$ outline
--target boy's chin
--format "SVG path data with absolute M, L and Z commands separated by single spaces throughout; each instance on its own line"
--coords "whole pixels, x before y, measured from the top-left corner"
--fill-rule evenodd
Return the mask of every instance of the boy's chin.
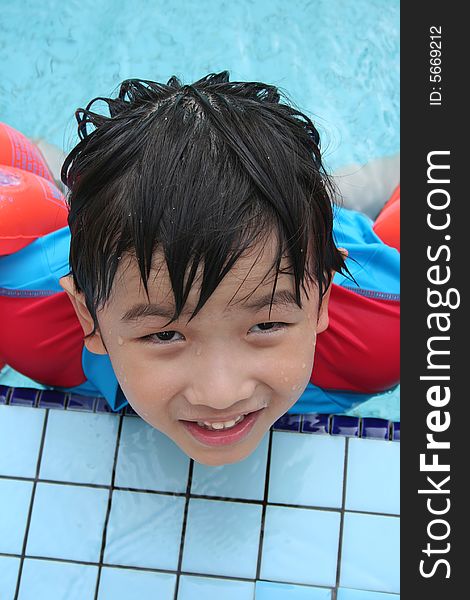
M 197 455 L 197 453 L 193 456 L 187 455 L 196 462 L 204 466 L 208 466 L 215 467 L 227 465 L 231 464 L 235 464 L 242 461 L 248 457 L 253 451 L 246 452 L 242 455 L 235 453 L 233 457 L 223 457 L 215 449 L 213 456 L 209 458 L 204 456 Z
M 201 465 L 208 466 L 220 466 L 237 463 L 242 461 L 252 454 L 256 448 L 247 443 L 239 445 L 227 446 L 220 449 L 216 447 L 206 449 L 201 447 L 200 449 L 189 448 L 186 446 L 179 445 L 180 449 L 190 458 Z

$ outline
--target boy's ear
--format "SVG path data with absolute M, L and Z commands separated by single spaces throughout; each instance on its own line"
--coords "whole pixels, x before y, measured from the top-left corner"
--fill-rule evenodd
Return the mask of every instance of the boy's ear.
M 329 300 L 331 292 L 333 279 L 336 272 L 333 269 L 331 276 L 331 281 L 329 286 L 323 298 L 321 306 L 318 314 L 317 323 L 317 333 L 320 333 L 326 330 L 329 324 L 329 319 L 328 310 Z M 338 248 L 342 255 L 345 260 L 348 255 L 348 251 L 344 248 Z
M 77 292 L 74 285 L 72 275 L 68 275 L 59 279 L 59 284 L 67 294 L 74 308 L 85 335 L 92 332 L 94 327 L 93 319 L 86 305 L 84 294 L 81 292 Z M 108 354 L 98 330 L 97 330 L 93 336 L 84 340 L 84 344 L 89 351 L 96 354 Z
M 317 320 L 317 328 L 316 330 L 317 334 L 322 332 L 326 330 L 329 324 L 328 306 L 329 302 L 330 292 L 331 294 L 332 282 L 329 286 L 323 297 Z M 332 277 L 333 279 L 334 273 L 333 271 Z

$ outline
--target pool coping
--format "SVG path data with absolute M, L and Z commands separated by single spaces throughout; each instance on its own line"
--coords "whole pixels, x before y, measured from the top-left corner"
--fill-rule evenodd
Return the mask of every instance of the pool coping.
M 392 421 L 380 418 L 313 413 L 295 414 L 286 413 L 272 425 L 271 430 L 276 431 L 285 431 L 309 434 L 318 434 L 400 442 L 400 422 Z M 104 397 L 91 397 L 54 390 L 40 390 L 31 388 L 0 385 L 0 405 L 11 406 L 22 406 L 34 408 L 68 410 L 121 415 L 139 417 L 129 404 L 118 411 L 112 411 Z

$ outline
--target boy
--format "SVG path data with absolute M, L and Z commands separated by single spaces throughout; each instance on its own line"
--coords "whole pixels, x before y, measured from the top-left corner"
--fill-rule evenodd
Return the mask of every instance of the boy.
M 275 421 L 287 412 L 341 412 L 372 394 L 395 386 L 399 380 L 399 253 L 374 234 L 371 220 L 361 214 L 332 206 L 333 188 L 322 166 L 318 132 L 308 117 L 281 102 L 276 87 L 256 82 L 229 82 L 228 71 L 208 75 L 187 87 L 174 76 L 165 84 L 134 80 L 123 81 L 117 99 L 97 98 L 76 112 L 81 140 L 64 161 L 61 180 L 70 189 L 67 204 L 51 206 L 51 197 L 34 201 L 44 219 L 41 233 L 17 199 L 9 204 L 24 209 L 19 228 L 13 236 L 11 223 L 4 234 L 0 262 L 0 360 L 42 384 L 90 395 L 103 394 L 114 411 L 128 403 L 143 419 L 170 437 L 190 458 L 207 465 L 229 464 L 248 457 Z M 107 102 L 110 118 L 90 111 L 95 100 Z M 315 393 L 308 403 L 298 399 L 311 381 Z M 382 219 L 382 228 L 397 227 L 397 212 L 391 221 Z M 7 177 L 19 176 L 14 167 L 2 177 L 15 197 Z

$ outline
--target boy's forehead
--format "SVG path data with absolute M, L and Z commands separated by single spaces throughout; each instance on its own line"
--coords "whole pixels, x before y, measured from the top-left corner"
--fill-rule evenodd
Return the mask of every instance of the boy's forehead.
M 275 270 L 271 263 L 263 263 L 252 258 L 250 259 L 239 259 L 222 280 L 226 282 L 231 280 L 235 283 L 246 285 L 257 285 L 261 283 L 265 284 L 274 281 L 275 277 Z M 132 258 L 116 278 L 120 284 L 127 288 L 133 288 L 141 284 L 141 276 L 136 258 Z M 157 265 L 152 262 L 148 284 L 150 288 L 156 286 L 160 289 L 170 288 L 170 279 L 167 265 L 165 261 Z M 194 285 L 201 281 L 203 270 L 203 264 L 199 263 L 194 281 Z M 288 265 L 287 259 L 282 259 L 280 266 L 281 271 L 287 269 Z M 278 277 L 282 277 L 280 273 Z
M 206 317 L 214 311 L 221 315 L 253 312 L 258 312 L 264 308 L 274 305 L 298 309 L 295 280 L 289 256 L 282 255 L 278 273 L 276 268 L 278 251 L 276 241 L 272 238 L 264 243 L 252 246 L 240 256 L 216 287 L 204 304 Z M 122 255 L 109 299 L 104 307 L 102 317 L 115 321 L 128 323 L 132 326 L 142 322 L 144 316 L 159 316 L 170 320 L 174 311 L 175 298 L 164 253 L 156 251 L 153 255 L 149 277 L 147 282 L 148 296 L 145 290 L 136 256 L 130 253 Z M 182 316 L 193 312 L 200 299 L 202 278 L 204 271 L 204 260 L 201 260 L 184 304 Z M 312 282 L 304 282 L 300 290 L 302 306 L 309 311 L 318 310 L 318 287 Z M 183 283 L 185 289 L 192 262 L 190 258 L 187 265 Z M 304 288 L 305 284 L 309 288 L 307 292 Z
M 238 288 L 244 295 L 251 293 L 260 285 L 273 284 L 276 276 L 276 271 L 273 267 L 277 249 L 273 244 L 268 242 L 264 248 L 260 247 L 256 250 L 252 250 L 241 256 L 226 275 L 219 286 L 224 285 L 225 288 L 233 288 L 233 294 Z M 122 257 L 113 287 L 117 297 L 127 297 L 131 294 L 145 296 L 145 292 L 141 278 L 138 262 L 134 255 L 128 254 Z M 153 296 L 157 295 L 162 300 L 173 297 L 171 283 L 167 264 L 162 251 L 156 251 L 153 255 L 148 285 L 149 293 Z M 202 261 L 199 265 L 194 279 L 193 287 L 197 293 L 203 273 L 204 265 Z M 289 265 L 288 257 L 283 257 L 280 264 L 280 271 L 287 270 Z M 288 276 L 278 273 L 278 283 Z

